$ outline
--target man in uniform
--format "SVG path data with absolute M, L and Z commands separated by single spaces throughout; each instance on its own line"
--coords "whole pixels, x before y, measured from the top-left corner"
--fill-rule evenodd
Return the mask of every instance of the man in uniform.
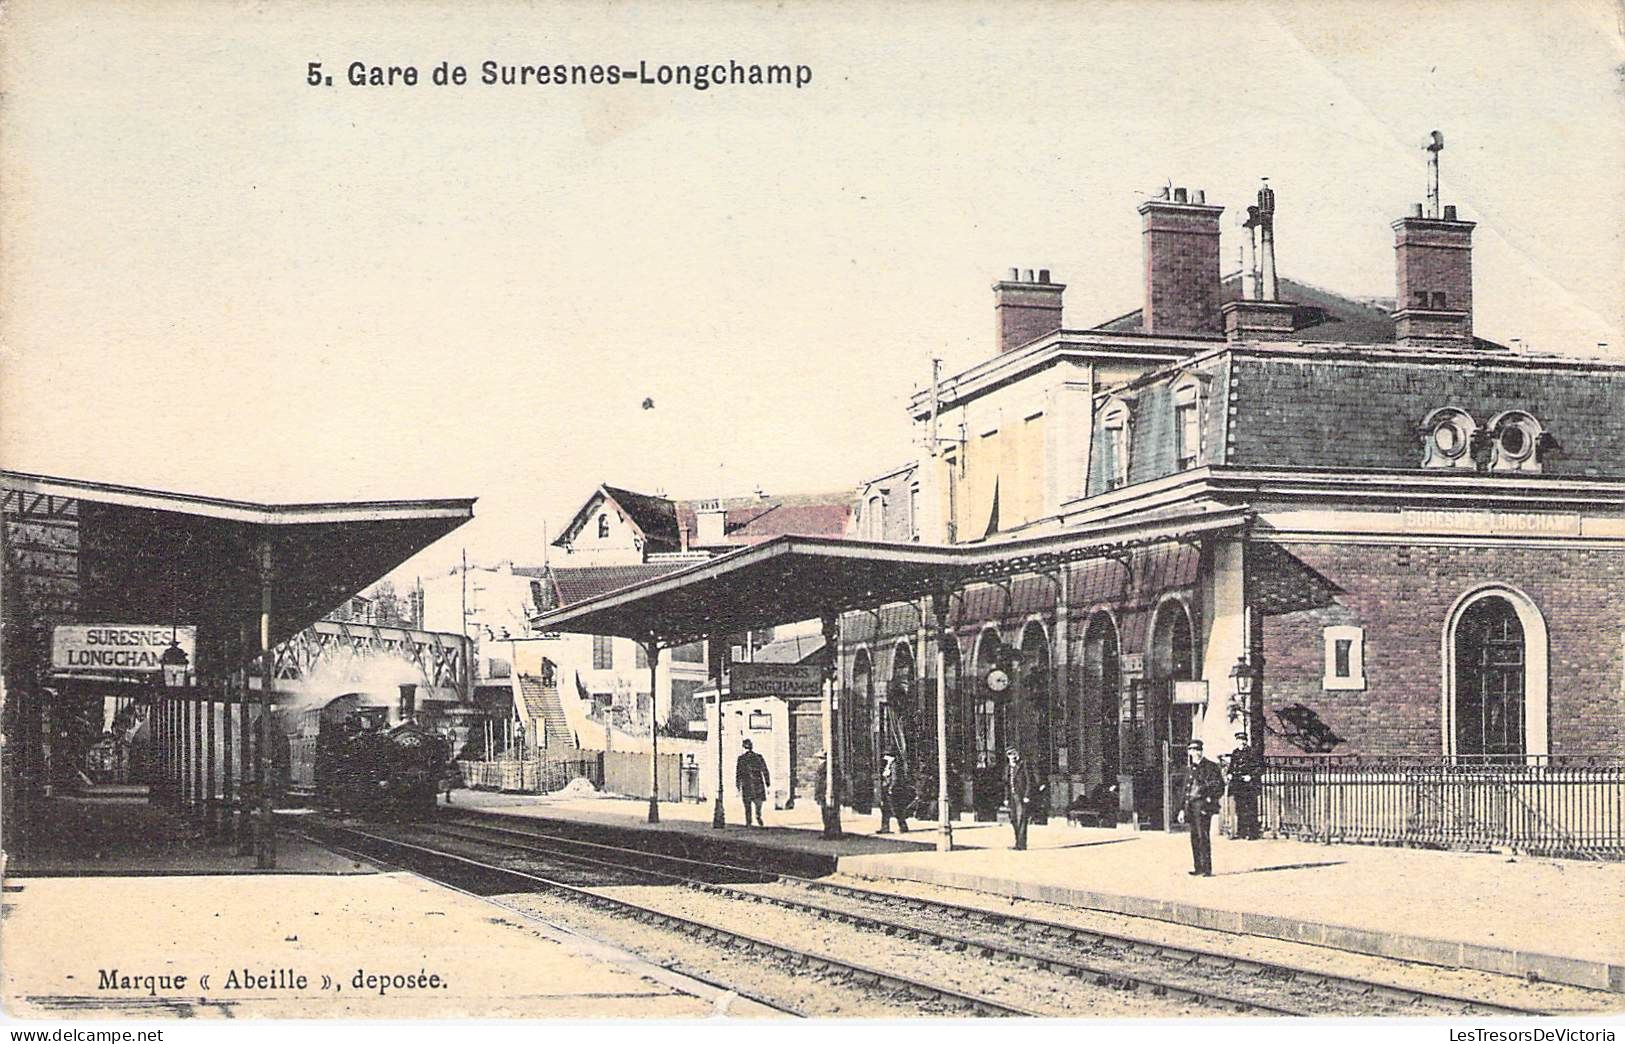
M 1190 874 L 1194 876 L 1212 876 L 1211 821 L 1226 786 L 1218 764 L 1204 757 L 1202 740 L 1192 740 L 1187 747 L 1189 764 L 1184 807 L 1182 817 L 1189 826 L 1194 867 Z
M 742 742 L 743 751 L 736 762 L 736 782 L 745 810 L 745 825 L 751 825 L 753 808 L 756 826 L 765 826 L 762 817 L 762 810 L 770 780 L 767 764 L 760 754 L 754 752 L 752 741 L 747 739 Z
M 1036 796 L 1036 790 L 1032 774 L 1014 746 L 1006 750 L 1007 766 L 1005 777 L 1005 796 L 1014 833 L 1014 850 L 1025 850 L 1032 803 Z
M 1238 745 L 1229 758 L 1229 792 L 1234 802 L 1236 821 L 1236 839 L 1259 839 L 1261 835 L 1259 816 L 1259 807 L 1262 785 L 1262 760 L 1247 741 L 1247 734 L 1243 731 L 1235 734 Z
M 914 797 L 913 791 L 904 775 L 901 763 L 895 753 L 888 752 L 884 756 L 884 766 L 881 773 L 880 808 L 882 822 L 879 833 L 890 833 L 890 820 L 895 818 L 902 833 L 909 832 L 906 815 Z

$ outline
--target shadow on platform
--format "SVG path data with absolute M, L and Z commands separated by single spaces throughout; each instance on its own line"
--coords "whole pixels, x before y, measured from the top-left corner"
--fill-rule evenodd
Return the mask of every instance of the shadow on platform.
M 373 867 L 336 854 L 279 830 L 276 869 L 259 869 L 253 854 L 239 854 L 236 839 L 206 831 L 202 822 L 189 813 L 150 803 L 145 787 L 120 786 L 56 794 L 42 801 L 27 832 L 27 844 L 7 862 L 7 877 L 195 875 L 274 873 L 291 874 L 347 874 L 376 872 Z

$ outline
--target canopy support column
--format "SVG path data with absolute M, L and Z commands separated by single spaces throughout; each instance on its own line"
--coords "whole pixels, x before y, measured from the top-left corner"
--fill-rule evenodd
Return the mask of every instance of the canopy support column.
M 724 706 L 723 695 L 723 668 L 727 645 L 721 636 L 713 634 L 709 642 L 713 667 L 713 678 L 716 697 L 716 724 L 715 733 L 717 776 L 717 785 L 713 813 L 713 829 L 722 829 L 725 825 L 725 814 L 723 796 L 725 787 L 723 741 Z
M 828 659 L 825 670 L 826 697 L 824 701 L 823 728 L 824 749 L 826 753 L 825 764 L 824 799 L 822 803 L 824 839 L 832 840 L 842 837 L 836 763 L 837 759 L 834 738 L 838 733 L 839 640 L 840 618 L 838 613 L 825 613 L 822 617 L 823 632 Z
M 644 643 L 649 665 L 651 704 L 650 716 L 651 736 L 650 767 L 650 798 L 647 822 L 656 823 L 660 822 L 659 801 L 659 783 L 658 738 L 660 730 L 660 720 L 658 712 L 658 697 L 657 676 L 660 648 L 658 641 L 653 636 Z M 720 718 L 720 693 L 719 689 L 719 722 Z
M 948 852 L 953 851 L 953 829 L 949 798 L 948 754 L 946 721 L 947 711 L 946 683 L 947 643 L 952 640 L 947 627 L 947 617 L 951 594 L 946 588 L 940 588 L 931 596 L 936 629 L 936 668 L 935 673 L 937 772 L 937 801 L 939 824 L 937 851 Z

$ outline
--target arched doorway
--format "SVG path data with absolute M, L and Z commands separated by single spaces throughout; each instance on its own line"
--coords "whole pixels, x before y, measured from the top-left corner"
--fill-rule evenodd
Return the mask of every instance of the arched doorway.
M 1184 759 L 1181 750 L 1193 737 L 1197 706 L 1173 704 L 1174 682 L 1193 679 L 1195 661 L 1192 623 L 1184 604 L 1174 598 L 1161 603 L 1153 619 L 1146 660 L 1146 675 L 1138 701 L 1133 750 L 1122 751 L 1123 764 L 1135 766 L 1133 809 L 1146 821 L 1160 825 L 1169 825 L 1165 814 L 1171 806 L 1171 797 L 1182 788 Z
M 848 788 L 847 801 L 856 810 L 867 812 L 870 808 L 873 796 L 872 711 L 875 701 L 875 683 L 872 657 L 867 649 L 859 649 L 854 658 L 852 684 L 846 706 L 845 728 L 847 757 L 845 772 Z
M 967 751 L 966 714 L 962 705 L 963 688 L 962 658 L 957 637 L 950 637 L 943 654 L 944 703 L 947 709 L 946 733 L 950 812 L 955 813 L 971 806 L 970 777 L 964 768 L 971 758 Z M 931 702 L 929 737 L 926 742 L 934 750 L 929 759 L 930 772 L 934 774 L 937 770 L 934 751 L 935 742 L 935 698 Z M 933 798 L 936 792 L 933 786 L 928 788 Z M 936 810 L 933 802 L 932 813 Z
M 1091 785 L 1117 786 L 1121 763 L 1120 752 L 1119 720 L 1122 683 L 1118 629 L 1107 612 L 1097 612 L 1091 617 L 1085 632 L 1083 651 L 1083 686 L 1075 719 L 1080 723 L 1080 758 L 1086 759 L 1092 751 L 1099 751 L 1099 779 L 1094 779 L 1091 772 Z
M 886 753 L 895 753 L 910 780 L 918 779 L 918 709 L 916 695 L 916 663 L 912 649 L 905 641 L 894 646 L 891 675 L 886 687 L 886 698 L 877 706 L 875 751 L 876 784 L 878 788 L 878 774 L 884 764 L 879 759 Z
M 1023 629 L 1020 642 L 1020 686 L 1018 734 L 1014 739 L 1031 770 L 1043 779 L 1053 770 L 1050 703 L 1052 694 L 1052 679 L 1048 638 L 1042 626 L 1034 620 Z
M 1544 618 L 1526 596 L 1507 588 L 1492 587 L 1477 591 L 1457 602 L 1447 630 L 1446 752 L 1465 759 L 1512 760 L 1546 753 L 1547 639 Z
M 973 807 L 978 820 L 990 821 L 997 818 L 997 811 L 1003 799 L 1003 750 L 1010 741 L 1006 711 L 1008 689 L 998 694 L 988 687 L 987 679 L 1001 655 L 1003 644 L 996 630 L 983 631 L 977 644 L 974 663 L 975 672 L 969 686 L 970 692 L 973 763 Z

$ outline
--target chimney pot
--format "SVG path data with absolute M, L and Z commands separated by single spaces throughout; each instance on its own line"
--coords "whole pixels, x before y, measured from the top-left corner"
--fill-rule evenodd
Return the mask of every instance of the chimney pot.
M 1410 216 L 1394 222 L 1396 261 L 1396 309 L 1394 313 L 1396 342 L 1411 346 L 1470 347 L 1473 342 L 1472 271 L 1471 242 L 1474 223 L 1457 220 L 1454 208 L 1444 208 L 1443 223 L 1437 214 L 1424 217 L 1415 206 Z
M 1414 218 L 1419 218 L 1423 216 L 1423 207 L 1421 203 L 1412 203 L 1410 211 L 1410 216 Z
M 1138 209 L 1143 219 L 1144 270 L 1146 294 L 1142 328 L 1148 334 L 1211 336 L 1222 334 L 1219 251 L 1221 206 L 1188 203 L 1189 191 L 1182 187 L 1173 189 L 1171 197 L 1145 200 Z
M 1061 329 L 1064 285 L 1050 282 L 1050 273 L 1048 269 L 1038 270 L 1036 281 L 1033 269 L 1021 271 L 1011 269 L 1007 280 L 994 284 L 996 345 L 1000 352 L 1010 351 Z
M 1205 190 L 1198 189 L 1194 191 L 1193 202 L 1200 205 L 1205 204 Z

